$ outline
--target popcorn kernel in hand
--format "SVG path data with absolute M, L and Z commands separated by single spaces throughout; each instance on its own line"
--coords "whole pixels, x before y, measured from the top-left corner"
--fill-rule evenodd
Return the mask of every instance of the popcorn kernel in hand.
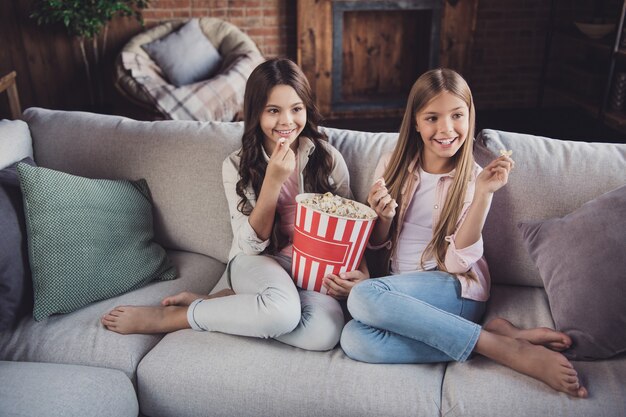
M 501 156 L 505 156 L 510 157 L 512 155 L 513 151 L 512 150 L 508 150 L 502 149 L 499 151 L 500 155 Z

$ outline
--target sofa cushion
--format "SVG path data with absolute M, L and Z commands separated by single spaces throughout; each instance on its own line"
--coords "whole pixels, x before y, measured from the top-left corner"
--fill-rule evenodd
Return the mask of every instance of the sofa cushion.
M 556 392 L 546 384 L 508 368 L 482 356 L 478 355 L 463 363 L 448 363 L 443 383 L 442 415 L 494 417 L 509 416 L 516 417 L 539 416 L 563 417 L 606 416 L 622 416 L 626 407 L 626 387 L 622 381 L 626 372 L 626 357 L 593 362 L 573 362 L 583 385 L 589 390 L 589 397 L 585 399 L 574 399 L 566 394 Z M 506 318 L 521 327 L 553 326 L 550 317 L 550 309 L 545 291 L 539 288 L 499 285 L 492 286 L 492 295 L 486 315 L 486 320 L 499 316 Z
M 356 200 L 363 203 L 367 203 L 367 196 L 372 185 L 375 180 L 373 177 L 375 169 L 380 157 L 385 154 L 392 151 L 397 141 L 397 133 L 377 133 L 353 131 L 344 129 L 328 128 L 320 128 L 329 137 L 329 142 L 341 152 L 345 160 L 349 170 L 350 178 L 350 185 Z
M 140 411 L 132 382 L 121 371 L 110 369 L 82 366 L 45 363 L 17 362 L 0 362 L 0 415 L 7 417 L 12 416 L 81 417 L 87 416 L 94 417 L 136 417 Z
M 564 216 L 594 198 L 626 183 L 626 144 L 613 144 L 564 141 L 530 135 L 490 130 L 483 130 L 477 139 L 475 150 L 476 161 L 483 167 L 499 154 L 500 148 L 513 150 L 512 158 L 516 161 L 516 166 L 509 178 L 509 183 L 495 194 L 483 232 L 485 253 L 493 282 L 520 285 L 543 286 L 539 272 L 524 246 L 522 236 L 516 225 L 521 221 L 546 219 Z
M 171 83 L 178 87 L 210 78 L 219 68 L 222 60 L 220 55 L 215 47 L 204 34 L 197 19 L 191 19 L 179 29 L 161 38 L 145 44 L 141 46 L 158 65 Z
M 198 293 L 208 293 L 218 280 L 225 269 L 224 264 L 206 256 L 187 252 L 169 251 L 168 255 L 179 271 L 179 279 L 169 281 L 153 282 L 141 288 L 117 297 L 94 303 L 72 313 L 52 316 L 39 322 L 34 321 L 31 317 L 24 317 L 13 331 L 0 332 L 0 360 L 61 363 L 99 366 L 121 370 L 134 381 L 136 368 L 141 359 L 160 339 L 163 335 L 121 335 L 105 329 L 100 322 L 100 317 L 119 305 L 159 305 L 161 300 L 165 297 L 185 290 Z
M 17 162 L 26 157 L 33 158 L 33 151 L 31 138 L 28 125 L 22 120 L 6 120 L 0 120 L 0 169 L 3 169 Z
M 153 241 L 152 205 L 148 186 L 145 180 L 134 181 L 91 179 L 72 175 L 50 169 L 19 163 L 17 167 L 24 199 L 29 251 L 34 291 L 34 303 L 33 318 L 40 320 L 52 314 L 72 312 L 94 301 L 112 297 L 144 285 L 153 280 L 168 280 L 176 278 L 176 270 L 167 257 L 164 249 Z
M 14 326 L 19 318 L 32 311 L 33 301 L 32 281 L 28 257 L 27 238 L 21 189 L 15 163 L 7 168 L 0 170 L 0 230 L 0 331 L 8 329 Z M 35 165 L 31 158 L 27 157 L 20 162 Z
M 239 123 L 176 121 L 140 122 L 121 117 L 30 108 L 24 112 L 24 118 L 29 124 L 38 165 L 85 177 L 114 179 L 145 178 L 149 185 L 153 200 L 156 241 L 166 248 L 201 253 L 227 263 L 232 234 L 229 215 L 221 177 L 221 165 L 226 156 L 240 147 L 243 125 Z
M 437 416 L 441 393 L 440 389 L 445 364 L 420 365 L 390 365 L 368 364 L 350 360 L 339 348 L 326 352 L 309 352 L 274 341 L 228 335 L 219 333 L 182 330 L 168 335 L 143 359 L 138 368 L 138 380 L 140 407 L 145 415 L 174 416 L 178 417 L 206 415 L 210 409 L 210 415 L 235 416 L 283 416 L 287 417 L 308 416 Z
M 572 337 L 573 346 L 564 353 L 572 359 L 585 360 L 608 358 L 626 351 L 626 303 L 624 299 L 626 292 L 626 283 L 624 271 L 624 261 L 626 257 L 626 185 L 584 204 L 578 209 L 564 217 L 540 221 L 521 222 L 519 226 L 531 257 L 538 267 L 548 295 L 551 309 L 557 328 Z
M 623 381 L 626 370 L 626 358 L 622 357 L 596 362 L 573 362 L 574 366 L 583 384 L 589 391 L 589 397 L 585 399 L 574 399 L 564 393 L 558 393 L 542 382 L 518 373 L 511 369 L 498 364 L 482 356 L 479 356 L 466 363 L 453 363 L 448 366 L 443 385 L 442 416 L 448 410 L 455 410 L 448 415 L 461 416 L 499 417 L 503 416 L 512 417 L 545 416 L 556 417 L 623 416 L 626 409 L 626 391 Z

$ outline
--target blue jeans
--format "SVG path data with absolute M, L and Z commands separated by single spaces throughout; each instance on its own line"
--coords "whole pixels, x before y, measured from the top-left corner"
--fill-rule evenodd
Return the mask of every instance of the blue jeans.
M 460 282 L 450 273 L 438 271 L 421 271 L 363 281 L 353 288 L 346 303 L 353 318 L 344 328 L 341 337 L 341 345 L 346 355 L 355 360 L 372 363 L 426 363 L 456 361 L 465 361 L 471 354 L 477 342 L 482 327 L 475 323 L 480 320 L 485 308 L 485 303 L 462 298 Z

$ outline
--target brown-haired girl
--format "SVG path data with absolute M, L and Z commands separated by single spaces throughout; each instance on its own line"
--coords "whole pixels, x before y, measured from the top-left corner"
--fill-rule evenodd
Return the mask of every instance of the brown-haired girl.
M 344 316 L 338 300 L 346 297 L 353 285 L 369 276 L 365 263 L 344 278 L 334 277 L 341 285 L 327 294 L 297 289 L 291 277 L 292 240 L 296 208 L 295 195 L 304 192 L 324 193 L 329 191 L 351 199 L 348 169 L 341 155 L 318 129 L 320 115 L 314 103 L 309 83 L 299 67 L 290 60 L 277 58 L 261 63 L 248 78 L 244 98 L 244 130 L 241 149 L 231 154 L 223 163 L 223 183 L 229 207 L 234 238 L 229 256 L 230 261 L 222 281 L 230 287 L 209 296 L 184 292 L 164 299 L 161 307 L 118 307 L 103 318 L 103 324 L 109 329 L 123 333 L 163 332 L 186 328 L 273 339 L 308 350 L 330 350 L 337 344 L 344 324 Z
M 563 333 L 546 328 L 520 329 L 500 317 L 482 327 L 477 324 L 482 317 L 489 294 L 490 279 L 483 253 L 482 230 L 494 192 L 506 185 L 514 162 L 507 153 L 495 159 L 482 170 L 474 161 L 473 148 L 475 109 L 469 86 L 459 74 L 449 69 L 436 69 L 424 73 L 412 86 L 395 150 L 379 162 L 368 201 L 379 217 L 370 239 L 370 249 L 381 250 L 387 277 L 364 281 L 352 289 L 348 298 L 348 309 L 354 319 L 345 326 L 341 339 L 341 346 L 350 358 L 375 363 L 425 363 L 467 360 L 473 351 L 542 381 L 555 389 L 576 397 L 588 396 L 571 364 L 559 351 L 570 347 L 571 339 Z

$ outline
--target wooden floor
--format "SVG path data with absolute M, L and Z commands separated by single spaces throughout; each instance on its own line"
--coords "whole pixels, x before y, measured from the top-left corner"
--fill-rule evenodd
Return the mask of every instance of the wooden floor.
M 598 121 L 582 110 L 566 108 L 559 108 L 555 109 L 520 109 L 479 111 L 476 119 L 477 131 L 487 128 L 519 133 L 525 133 L 566 140 L 594 142 L 626 143 L 626 133 L 617 131 L 598 123 Z M 324 121 L 322 125 L 348 129 L 381 132 L 397 132 L 401 122 L 400 118 L 394 119 L 349 119 Z

